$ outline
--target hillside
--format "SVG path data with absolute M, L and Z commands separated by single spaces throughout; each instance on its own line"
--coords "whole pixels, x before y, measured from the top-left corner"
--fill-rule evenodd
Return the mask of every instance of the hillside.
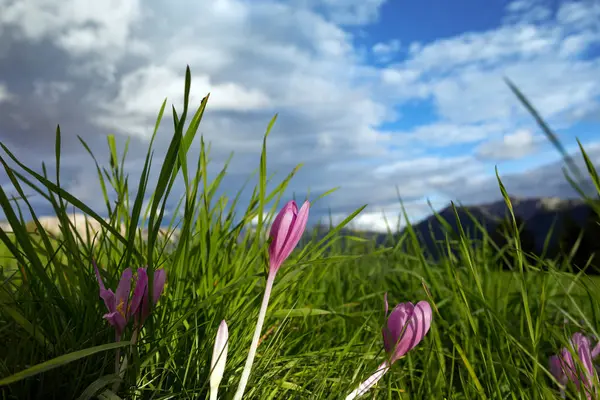
M 549 255 L 555 255 L 558 250 L 558 240 L 568 220 L 582 228 L 592 212 L 591 207 L 582 200 L 576 199 L 562 199 L 553 197 L 551 198 L 511 198 L 514 214 L 524 222 L 524 227 L 533 237 L 535 253 L 540 255 L 547 237 L 550 233 L 548 244 Z M 458 217 L 462 227 L 468 237 L 474 240 L 480 240 L 483 236 L 480 226 L 485 228 L 488 234 L 492 234 L 501 222 L 509 215 L 505 202 L 502 200 L 485 204 L 464 206 L 456 205 Z M 420 240 L 423 249 L 427 257 L 437 260 L 444 256 L 445 250 L 443 244 L 448 232 L 437 218 L 443 218 L 452 230 L 457 231 L 457 222 L 452 206 L 449 205 L 435 215 L 433 214 L 412 226 Z M 380 245 L 386 243 L 390 244 L 388 234 L 370 231 L 359 231 L 347 229 L 341 229 L 341 235 L 356 235 L 373 240 Z M 319 225 L 311 232 L 321 239 L 326 235 L 328 228 Z

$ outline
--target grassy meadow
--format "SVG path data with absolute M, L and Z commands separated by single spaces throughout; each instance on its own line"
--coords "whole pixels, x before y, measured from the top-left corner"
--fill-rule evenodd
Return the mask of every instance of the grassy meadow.
M 199 159 L 188 158 L 206 106 L 211 107 L 207 96 L 198 108 L 188 108 L 190 73 L 187 69 L 184 108 L 173 112 L 173 137 L 164 159 L 153 159 L 151 143 L 140 182 L 131 182 L 123 168 L 127 149 L 118 149 L 109 135 L 110 166 L 102 166 L 83 142 L 98 170 L 98 183 L 103 188 L 109 219 L 105 219 L 63 189 L 58 175 L 50 176 L 20 162 L 4 145 L 0 163 L 18 192 L 12 197 L 0 187 L 0 205 L 14 232 L 0 232 L 0 399 L 208 399 L 212 352 L 219 323 L 226 319 L 229 329 L 228 356 L 218 398 L 233 399 L 246 360 L 263 295 L 268 266 L 268 243 L 263 239 L 276 213 L 293 196 L 286 188 L 297 169 L 281 182 L 270 182 L 267 173 L 266 147 L 274 118 L 268 125 L 262 148 L 257 149 L 256 170 L 258 181 L 249 203 L 240 203 L 239 193 L 218 197 L 216 193 L 227 167 L 211 182 L 206 175 L 209 152 L 203 141 Z M 385 322 L 384 296 L 387 292 L 391 308 L 401 302 L 429 301 L 434 312 L 431 328 L 421 343 L 399 360 L 363 399 L 553 399 L 561 396 L 558 384 L 549 369 L 548 359 L 566 345 L 575 331 L 593 338 L 600 336 L 600 279 L 569 271 L 565 261 L 533 260 L 520 254 L 518 229 L 507 252 L 515 255 L 513 272 L 501 271 L 491 242 L 475 247 L 461 231 L 449 236 L 445 245 L 458 251 L 435 264 L 424 254 L 410 226 L 389 246 L 378 247 L 360 237 L 341 239 L 338 231 L 365 207 L 358 209 L 323 238 L 314 237 L 295 250 L 277 274 L 259 344 L 244 399 L 344 399 L 361 382 L 370 376 L 385 358 L 381 330 Z M 126 329 L 121 341 L 115 342 L 114 329 L 102 317 L 105 311 L 91 260 L 96 260 L 107 288 L 115 289 L 123 270 L 148 265 L 148 274 L 161 267 L 168 273 L 163 294 L 133 344 L 131 324 Z M 26 224 L 36 224 L 35 213 L 25 193 L 33 190 L 50 203 L 65 227 L 60 238 L 51 237 L 41 229 L 34 235 Z M 89 241 L 68 228 L 67 218 L 72 206 L 101 223 L 103 232 Z M 171 221 L 162 217 L 175 179 L 182 179 L 186 187 Z M 157 234 L 166 225 L 182 229 L 176 246 L 168 250 Z M 587 398 L 570 383 L 563 395 L 569 399 Z M 122 374 L 115 370 L 115 354 L 128 359 Z M 149 229 L 148 239 L 142 242 L 136 234 L 139 225 Z M 582 147 L 592 180 L 598 188 L 598 178 Z M 56 165 L 60 167 L 60 133 L 57 129 Z M 160 171 L 159 181 L 149 181 L 149 169 Z M 166 99 L 156 123 L 155 134 L 165 111 Z M 245 234 L 257 218 L 256 234 Z M 321 197 L 311 196 L 307 199 L 314 205 Z M 499 193 L 509 200 L 499 180 Z M 123 224 L 129 227 L 123 235 L 118 228 Z M 147 210 L 141 205 L 152 196 Z M 555 138 L 540 120 L 550 139 Z M 35 215 L 31 223 L 23 213 Z

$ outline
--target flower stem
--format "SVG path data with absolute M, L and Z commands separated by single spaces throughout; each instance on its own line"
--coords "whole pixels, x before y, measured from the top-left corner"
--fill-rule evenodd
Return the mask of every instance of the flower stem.
M 364 394 L 373 386 L 387 373 L 390 368 L 390 366 L 386 360 L 385 362 L 380 365 L 375 373 L 368 378 L 363 382 L 352 392 L 346 397 L 346 400 L 352 400 L 361 396 Z
M 120 352 L 121 348 L 117 348 L 116 352 L 115 363 L 115 374 L 118 374 L 120 369 Z
M 265 290 L 255 330 L 246 362 L 240 381 L 239 385 L 234 397 L 234 400 L 241 400 L 245 390 L 248 381 L 258 345 L 268 306 L 269 300 L 274 282 L 275 274 L 269 273 L 267 278 Z
M 122 380 L 124 376 L 128 361 L 127 354 L 124 355 L 123 364 L 119 367 L 120 352 L 120 348 L 117 349 L 116 368 L 116 372 Z M 131 342 L 131 346 L 134 346 L 136 344 L 139 331 L 139 328 L 135 328 L 132 334 Z M 116 393 L 120 386 L 120 379 L 113 384 L 112 391 Z

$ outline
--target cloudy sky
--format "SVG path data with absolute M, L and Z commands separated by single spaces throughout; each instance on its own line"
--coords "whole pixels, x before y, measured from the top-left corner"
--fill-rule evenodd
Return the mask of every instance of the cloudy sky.
M 281 180 L 298 163 L 305 163 L 289 191 L 302 198 L 310 189 L 311 197 L 337 186 L 340 190 L 314 205 L 312 220 L 331 212 L 338 220 L 365 203 L 370 205 L 355 222 L 355 227 L 385 230 L 382 211 L 394 225 L 399 211 L 397 187 L 413 220 L 428 214 L 427 198 L 438 208 L 455 199 L 468 204 L 500 199 L 494 172 L 496 165 L 512 196 L 573 196 L 562 175 L 559 155 L 545 140 L 541 132 L 502 80 L 505 75 L 518 85 L 550 123 L 568 149 L 575 152 L 577 136 L 597 163 L 600 157 L 600 1 L 464 0 L 457 2 L 442 0 L 185 0 L 61 0 L 0 0 L 0 140 L 32 167 L 39 168 L 42 161 L 52 166 L 56 123 L 63 132 L 63 183 L 68 190 L 101 212 L 103 207 L 93 164 L 77 140 L 78 135 L 88 142 L 101 162 L 107 162 L 106 134 L 116 134 L 120 142 L 131 139 L 127 170 L 134 177 L 139 176 L 157 112 L 164 98 L 181 110 L 185 67 L 189 64 L 192 72 L 192 100 L 195 104 L 210 91 L 211 98 L 199 132 L 212 144 L 212 174 L 219 170 L 231 151 L 235 154 L 223 190 L 233 196 L 258 165 L 261 142 L 267 124 L 274 113 L 280 113 L 268 145 L 269 170 Z M 156 143 L 158 164 L 172 134 L 170 120 L 165 120 Z M 13 193 L 5 171 L 1 171 L 0 184 L 9 193 Z M 32 200 L 41 214 L 48 211 L 42 201 Z

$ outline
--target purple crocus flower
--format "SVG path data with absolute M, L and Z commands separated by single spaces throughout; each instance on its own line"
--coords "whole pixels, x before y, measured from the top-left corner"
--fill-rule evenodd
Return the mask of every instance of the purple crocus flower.
M 128 322 L 129 306 L 129 298 L 131 287 L 132 272 L 130 268 L 124 269 L 115 294 L 112 290 L 105 288 L 96 263 L 92 260 L 100 290 L 100 297 L 103 299 L 108 311 L 103 317 L 115 328 L 116 336 L 116 340 L 119 341 Z
M 382 330 L 384 343 L 384 347 L 390 358 L 390 364 L 402 357 L 422 340 L 430 328 L 432 319 L 432 309 L 427 301 L 421 301 L 414 305 L 409 302 L 401 303 L 396 306 L 389 315 L 386 326 Z M 384 297 L 386 316 L 388 312 L 387 292 Z
M 131 303 L 131 307 L 129 311 L 129 317 L 134 316 L 136 324 L 143 325 L 150 312 L 148 282 L 148 277 L 146 268 L 138 268 L 137 275 L 136 285 Z M 158 269 L 154 271 L 152 302 L 154 306 L 158 301 L 163 291 L 166 280 L 166 271 L 163 269 Z
M 346 397 L 346 400 L 352 400 L 364 394 L 382 378 L 394 362 L 401 358 L 419 343 L 425 336 L 430 328 L 432 320 L 432 311 L 431 307 L 427 301 L 421 301 L 414 305 L 409 302 L 401 303 L 396 306 L 390 314 L 382 331 L 385 351 L 388 355 L 388 359 L 378 367 L 377 371 Z M 386 316 L 388 313 L 388 309 L 387 292 L 384 296 Z
M 291 200 L 284 206 L 275 219 L 270 230 L 270 236 L 272 240 L 269 247 L 269 274 L 275 274 L 297 245 L 305 229 L 308 219 L 310 203 L 305 201 L 299 211 L 295 201 Z
M 561 390 L 564 396 L 564 386 L 569 381 L 573 382 L 578 390 L 584 390 L 588 400 L 593 399 L 600 383 L 598 377 L 595 373 L 592 360 L 600 354 L 600 343 L 592 350 L 589 338 L 578 332 L 573 335 L 570 342 L 579 359 L 577 362 L 572 355 L 568 348 L 562 348 L 559 355 L 550 357 L 550 371 L 562 387 Z M 577 365 L 579 361 L 584 369 L 578 373 Z
M 92 260 L 100 289 L 100 296 L 104 301 L 109 312 L 103 316 L 115 328 L 116 334 L 116 340 L 119 341 L 127 324 L 133 316 L 137 324 L 142 325 L 150 313 L 150 308 L 148 298 L 148 279 L 146 268 L 138 268 L 137 275 L 134 279 L 130 268 L 125 269 L 123 272 L 115 294 L 112 290 L 106 289 L 102 280 L 96 263 Z M 153 304 L 156 304 L 163 290 L 166 279 L 166 273 L 162 268 L 155 271 L 153 286 Z M 135 288 L 130 300 L 132 278 L 135 282 Z
M 283 262 L 287 259 L 298 243 L 305 229 L 307 223 L 310 205 L 309 201 L 305 201 L 299 211 L 295 201 L 291 200 L 285 204 L 276 217 L 270 229 L 270 236 L 272 240 L 269 246 L 269 271 L 262 303 L 259 312 L 257 323 L 244 369 L 243 369 L 238 388 L 234 396 L 233 400 L 241 400 L 245 390 L 250 374 L 257 347 L 267 310 L 269 300 L 276 274 Z

